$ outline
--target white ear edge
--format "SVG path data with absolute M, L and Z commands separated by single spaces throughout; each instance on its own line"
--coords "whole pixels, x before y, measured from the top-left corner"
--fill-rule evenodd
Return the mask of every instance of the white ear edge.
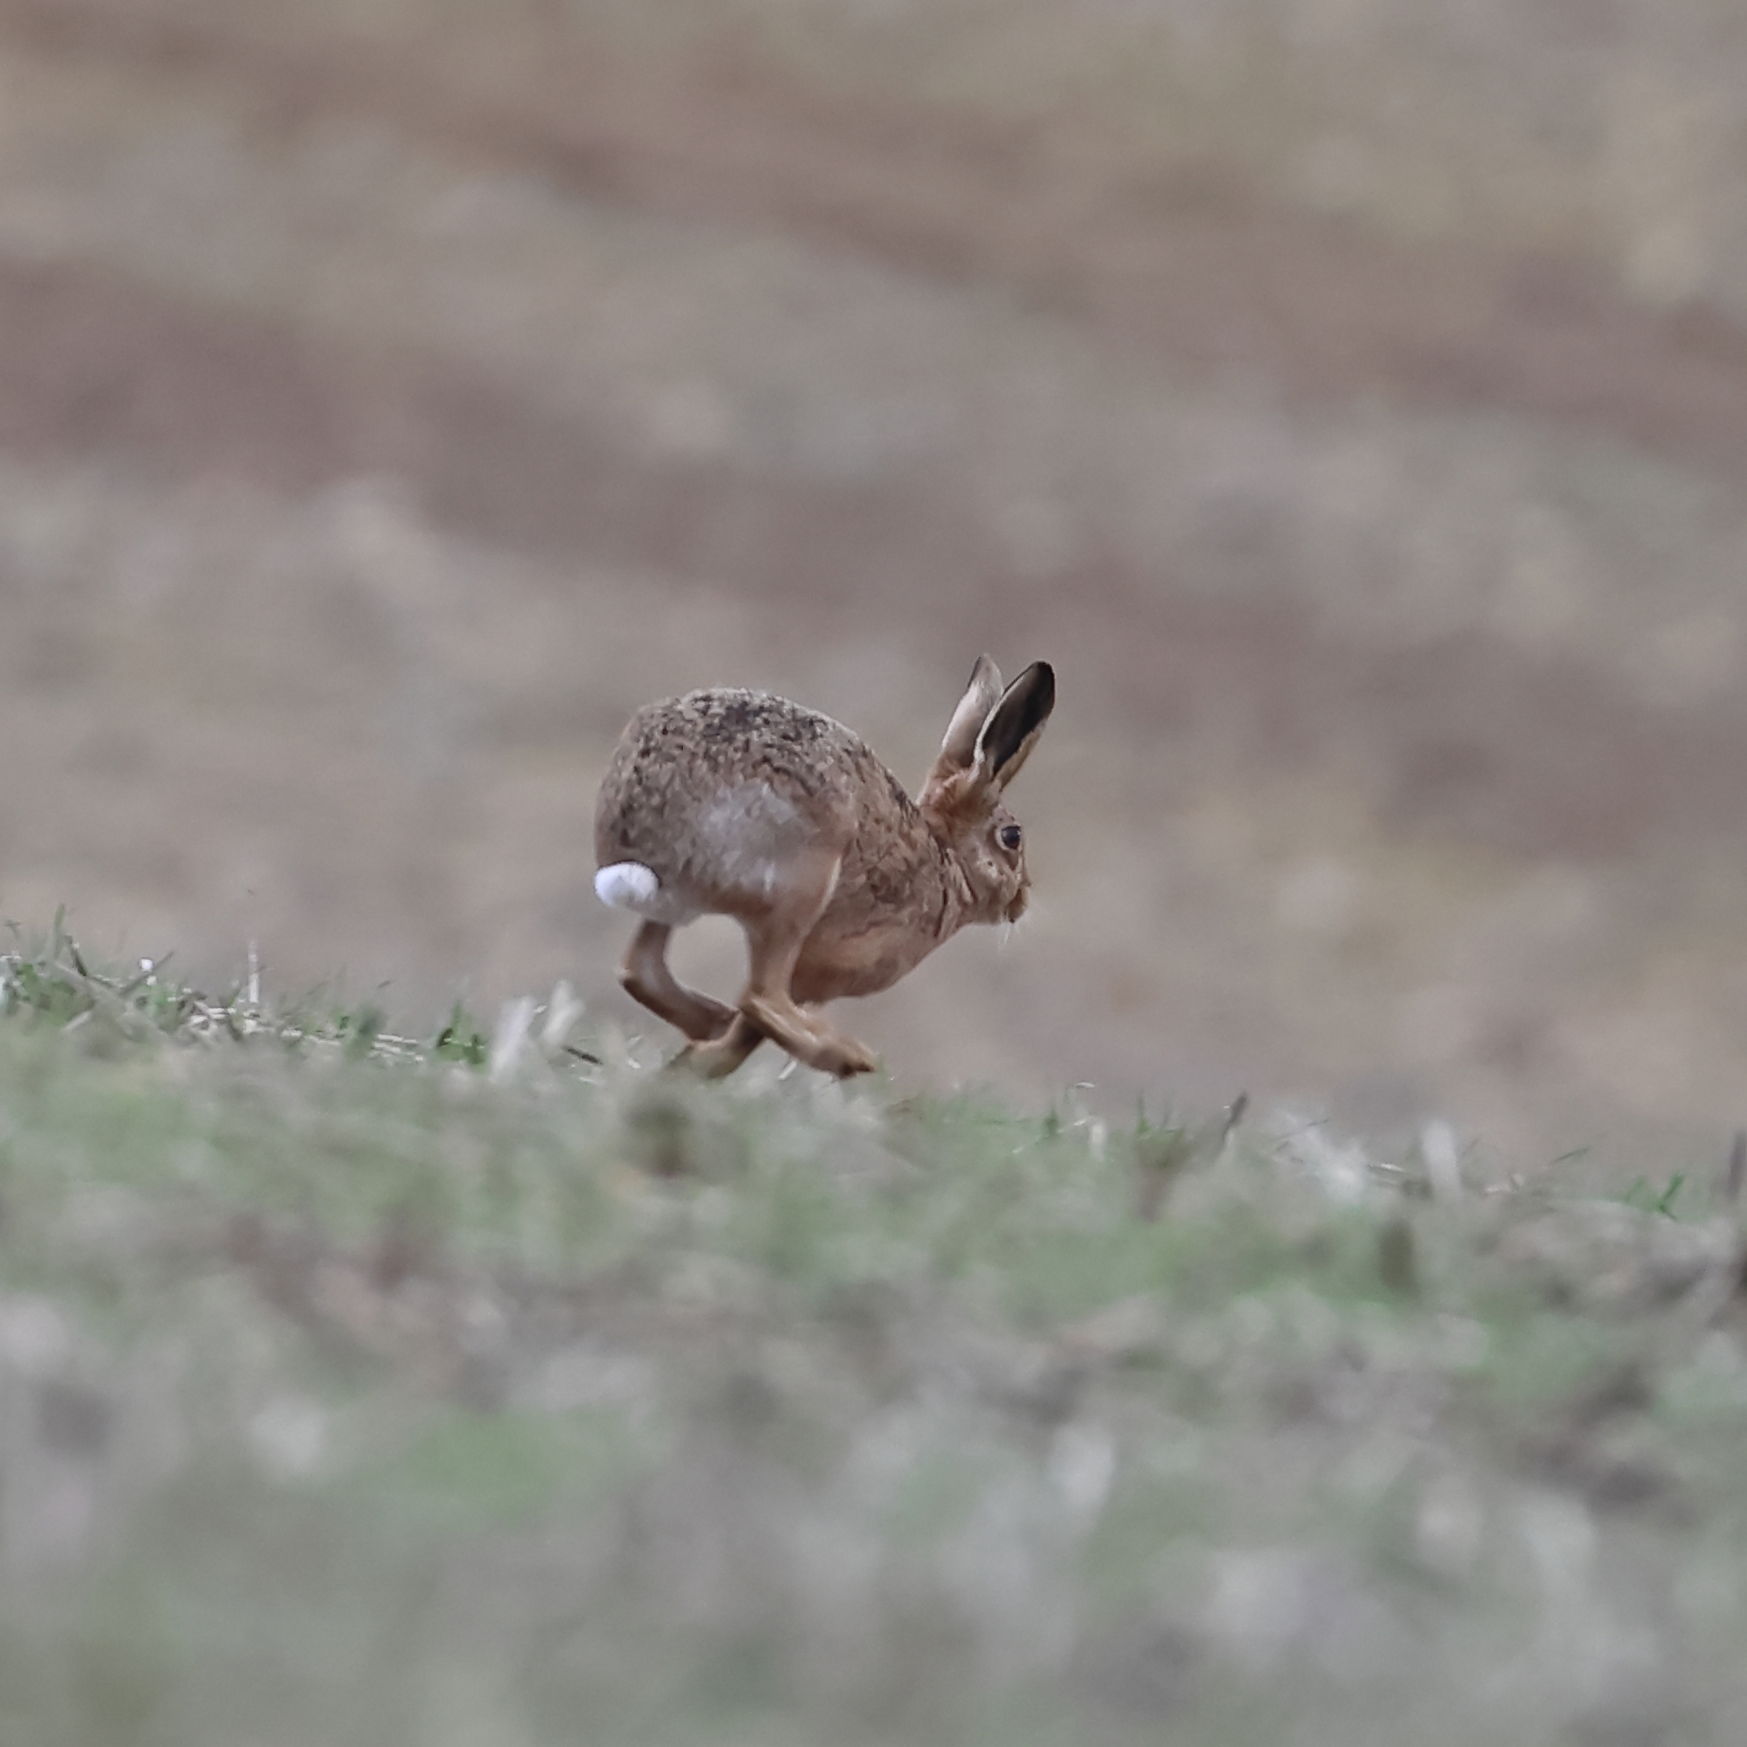
M 990 657 L 985 654 L 979 656 L 943 738 L 937 760 L 937 767 L 968 766 L 974 758 L 976 747 L 987 721 L 1003 694 L 1003 685 L 999 670 Z

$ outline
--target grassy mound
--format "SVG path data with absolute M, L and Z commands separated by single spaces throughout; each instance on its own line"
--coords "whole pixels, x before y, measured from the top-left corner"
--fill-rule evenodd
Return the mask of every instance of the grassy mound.
M 1487 1186 L 1445 1154 L 1379 1165 L 1308 1130 L 1101 1124 L 1069 1107 L 1040 1116 L 796 1077 L 698 1088 L 638 1068 L 563 995 L 422 1039 L 388 1035 L 375 1015 L 275 1008 L 252 986 L 206 1000 L 156 972 L 96 974 L 61 931 L 0 958 L 0 1740 L 50 1747 L 522 1747 L 522 1743 L 951 1744 L 1570 1741 L 1575 1747 L 1740 1739 L 1747 1608 L 1747 1368 L 1741 1344 L 1742 1238 L 1725 1190 L 1658 1190 L 1660 1207 Z

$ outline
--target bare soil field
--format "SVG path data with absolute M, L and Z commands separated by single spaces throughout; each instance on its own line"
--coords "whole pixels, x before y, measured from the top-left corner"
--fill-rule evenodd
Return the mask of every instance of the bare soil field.
M 1242 9 L 883 7 L 757 0 L 726 6 L 0 0 L 0 911 L 39 921 L 65 901 L 88 937 L 223 977 L 256 940 L 282 983 L 346 972 L 406 1008 L 572 980 L 596 1009 L 632 1018 L 609 976 L 620 928 L 589 895 L 589 805 L 612 736 L 640 700 L 709 680 L 767 685 L 832 711 L 917 775 L 975 652 L 1058 663 L 1063 706 L 1021 789 L 1039 901 L 1015 940 L 967 939 L 855 1020 L 910 1080 L 985 1079 L 1038 1104 L 1072 1080 L 1115 1102 L 1253 1095 L 1390 1134 L 1441 1113 L 1525 1167 L 1594 1142 L 1626 1174 L 1646 1141 L 1706 1153 L 1739 1119 L 1744 1026 L 1742 476 L 1747 473 L 1747 36 L 1719 11 L 1279 4 Z M 699 975 L 732 978 L 732 941 L 696 942 Z

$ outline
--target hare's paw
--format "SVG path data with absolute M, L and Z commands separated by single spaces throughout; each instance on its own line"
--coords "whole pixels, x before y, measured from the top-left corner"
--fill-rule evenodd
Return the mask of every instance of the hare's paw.
M 847 1078 L 875 1071 L 879 1065 L 878 1057 L 859 1041 L 844 1035 L 840 1034 L 821 1040 L 812 1057 L 811 1065 L 838 1078 Z

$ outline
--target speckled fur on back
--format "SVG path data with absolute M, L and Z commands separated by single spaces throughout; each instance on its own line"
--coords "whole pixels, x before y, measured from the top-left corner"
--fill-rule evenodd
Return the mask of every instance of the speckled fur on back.
M 913 805 L 863 741 L 837 721 L 774 695 L 743 689 L 711 689 L 648 705 L 633 715 L 618 744 L 602 785 L 596 811 L 597 861 L 637 860 L 653 868 L 665 884 L 694 880 L 714 895 L 729 896 L 715 863 L 722 844 L 712 811 L 728 798 L 763 783 L 793 809 L 797 829 L 847 840 L 861 809 L 869 803 Z
M 915 801 L 860 737 L 830 717 L 770 694 L 740 689 L 707 689 L 646 706 L 633 716 L 612 756 L 597 802 L 595 824 L 599 895 L 644 917 L 621 976 L 630 992 L 692 1035 L 703 1070 L 728 1072 L 762 1035 L 833 1071 L 858 1072 L 873 1059 L 813 1015 L 803 1036 L 783 1003 L 807 1006 L 888 987 L 962 924 L 1019 914 L 1028 885 L 1016 826 L 1000 794 L 1031 748 L 1053 703 L 1053 675 L 1038 663 L 1004 696 L 992 662 L 980 660 L 928 783 Z M 752 984 L 735 1010 L 674 984 L 663 957 L 667 932 L 706 912 L 730 915 L 746 926 L 754 960 Z M 741 1016 L 737 1051 L 709 1057 L 731 1013 Z M 998 715 L 1004 725 L 993 748 L 983 745 Z M 760 975 L 784 986 L 759 992 Z

